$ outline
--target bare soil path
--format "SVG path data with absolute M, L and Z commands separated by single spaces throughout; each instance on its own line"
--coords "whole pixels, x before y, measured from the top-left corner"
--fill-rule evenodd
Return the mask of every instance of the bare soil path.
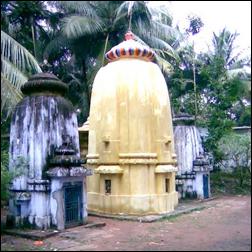
M 150 223 L 144 223 L 128 221 L 124 221 L 94 217 L 89 217 L 89 220 L 106 223 L 106 227 L 92 228 L 84 228 L 81 226 L 69 229 L 55 236 L 44 240 L 42 245 L 38 246 L 34 245 L 34 241 L 7 235 L 1 235 L 1 251 L 39 250 L 42 251 L 91 251 L 99 251 L 183 251 L 251 251 L 251 196 L 223 196 L 207 202 L 207 208 L 182 215 L 166 220 Z

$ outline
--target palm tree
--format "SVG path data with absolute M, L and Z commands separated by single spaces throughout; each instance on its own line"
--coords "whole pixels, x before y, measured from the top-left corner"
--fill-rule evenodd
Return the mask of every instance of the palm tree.
M 238 75 L 242 75 L 244 78 L 246 74 L 243 67 L 251 64 L 251 57 L 241 58 L 242 51 L 239 52 L 235 51 L 236 48 L 234 43 L 239 34 L 237 32 L 233 33 L 232 33 L 224 28 L 219 34 L 213 33 L 213 37 L 212 42 L 213 46 L 213 50 L 209 52 L 209 56 L 208 59 L 209 63 L 217 59 L 221 61 L 222 61 L 223 66 L 227 71 L 228 77 L 232 78 Z
M 43 58 L 41 58 L 43 49 L 50 39 L 50 30 L 44 25 L 45 21 L 58 20 L 54 17 L 58 15 L 48 11 L 44 1 L 31 2 L 23 1 L 2 1 L 1 5 L 1 61 L 2 65 L 1 70 L 1 79 L 2 83 L 1 88 L 2 93 L 1 98 L 1 112 L 8 116 L 16 103 L 21 99 L 22 95 L 19 88 L 24 84 L 30 75 L 41 71 L 41 69 L 38 62 L 42 62 Z
M 46 43 L 46 37 L 47 39 L 45 28 L 42 23 L 49 19 L 53 14 L 46 9 L 45 1 L 5 1 L 1 3 L 1 14 L 4 18 L 5 22 L 1 29 L 6 32 L 10 35 L 17 41 L 21 44 L 30 52 L 31 52 L 38 61 L 42 61 L 41 57 L 41 51 Z
M 167 5 L 158 6 L 154 7 L 149 4 L 145 1 L 126 1 L 121 4 L 117 10 L 117 14 L 127 13 L 128 21 L 128 29 L 132 30 L 135 35 L 136 38 L 139 42 L 149 46 L 155 51 L 156 55 L 156 61 L 163 71 L 164 74 L 170 74 L 172 68 L 171 61 L 175 59 L 178 60 L 178 55 L 175 49 L 177 49 L 178 45 L 178 41 L 182 40 L 182 35 L 178 29 L 172 27 L 172 18 L 169 12 Z
M 94 77 L 99 68 L 105 64 L 104 56 L 106 51 L 115 45 L 121 42 L 128 29 L 131 29 L 138 41 L 142 43 L 147 44 L 154 49 L 157 55 L 157 62 L 161 67 L 164 73 L 170 72 L 171 68 L 170 59 L 176 58 L 176 54 L 169 42 L 174 42 L 180 33 L 175 29 L 170 27 L 171 18 L 166 9 L 162 10 L 162 17 L 158 16 L 158 10 L 152 8 L 144 1 L 106 1 L 102 2 L 94 1 L 83 1 L 79 2 L 63 1 L 58 1 L 55 6 L 64 14 L 61 24 L 61 29 L 57 33 L 55 39 L 50 42 L 45 52 L 45 57 L 50 58 L 53 52 L 61 50 L 62 55 L 68 54 L 69 62 L 78 74 L 74 74 L 75 77 L 82 76 L 79 82 L 84 84 L 84 89 L 90 99 L 91 90 Z
M 107 1 L 103 2 L 91 1 L 76 2 L 64 1 L 58 1 L 56 6 L 62 10 L 66 16 L 62 21 L 61 32 L 52 43 L 49 44 L 46 52 L 47 56 L 53 50 L 55 45 L 59 47 L 69 46 L 69 43 L 76 48 L 71 48 L 76 58 L 81 57 L 73 50 L 78 50 L 78 47 L 81 47 L 82 55 L 87 53 L 98 60 L 98 63 L 104 64 L 104 52 L 108 51 L 113 46 L 119 43 L 128 29 L 132 30 L 141 43 L 145 43 L 154 49 L 157 54 L 158 63 L 161 63 L 161 57 L 164 61 L 166 56 L 176 58 L 177 56 L 173 48 L 173 44 L 181 34 L 178 30 L 171 27 L 171 17 L 167 10 L 163 7 L 159 10 L 150 6 L 144 1 Z M 160 18 L 159 11 L 162 15 Z M 93 42 L 99 41 L 98 44 Z M 86 42 L 90 42 L 89 46 Z
M 244 58 L 241 57 L 241 52 L 234 51 L 235 47 L 234 44 L 238 34 L 230 32 L 224 28 L 218 35 L 213 34 L 213 49 L 207 53 L 209 54 L 202 55 L 202 67 L 201 72 L 206 74 L 208 77 L 209 84 L 204 87 L 202 91 L 203 97 L 208 97 L 208 101 L 220 108 L 219 104 L 223 104 L 223 107 L 226 108 L 228 116 L 238 122 L 241 115 L 246 112 L 250 105 L 251 95 L 251 74 L 244 69 L 244 66 L 250 66 L 251 62 L 250 57 Z
M 33 73 L 41 72 L 41 69 L 38 63 L 34 57 L 29 51 L 10 36 L 8 34 L 1 30 L 1 114 L 6 118 L 10 115 L 15 105 L 19 102 L 22 97 L 22 94 L 20 90 L 21 86 L 26 82 L 29 76 Z M 4 119 L 2 116 L 2 120 Z
M 83 76 L 80 82 L 84 84 L 86 92 L 90 95 L 94 76 L 101 66 L 105 64 L 104 56 L 106 51 L 115 45 L 121 42 L 124 35 L 129 29 L 134 33 L 137 40 L 142 43 L 147 44 L 155 50 L 157 62 L 161 67 L 164 73 L 169 73 L 172 67 L 169 61 L 177 57 L 176 53 L 172 47 L 176 45 L 175 41 L 181 34 L 177 29 L 171 28 L 171 18 L 167 10 L 163 8 L 161 17 L 158 10 L 151 7 L 144 1 L 106 1 L 102 2 L 94 1 L 80 1 L 76 3 L 69 1 L 59 1 L 53 5 L 66 16 L 62 20 L 60 29 L 45 51 L 45 57 L 50 58 L 50 55 L 61 50 L 61 55 L 68 55 L 69 61 L 76 71 Z
M 212 54 L 210 54 L 210 63 L 214 58 L 222 60 L 224 68 L 227 70 L 227 79 L 235 79 L 235 78 L 239 80 L 240 87 L 239 88 L 246 97 L 251 91 L 251 75 L 245 70 L 244 66 L 251 66 L 251 57 L 241 58 L 241 52 L 235 52 L 235 48 L 234 43 L 236 39 L 239 34 L 237 33 L 232 33 L 224 28 L 217 36 L 214 32 L 213 40 L 212 40 L 214 48 Z
M 216 35 L 216 33 L 213 33 L 213 37 L 212 41 L 213 45 L 213 51 L 212 56 L 223 59 L 225 68 L 228 69 L 236 62 L 238 57 L 239 57 L 239 54 L 235 55 L 233 55 L 234 49 L 234 42 L 238 35 L 238 33 L 233 33 L 235 34 L 230 33 L 225 27 L 219 34 L 220 35 Z

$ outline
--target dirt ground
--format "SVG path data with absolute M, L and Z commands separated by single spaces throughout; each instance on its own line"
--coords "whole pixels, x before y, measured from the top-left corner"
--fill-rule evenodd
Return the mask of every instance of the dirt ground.
M 251 196 L 223 196 L 207 202 L 207 208 L 178 216 L 167 220 L 149 223 L 144 223 L 128 221 L 124 221 L 94 217 L 89 217 L 89 220 L 99 222 L 105 222 L 107 226 L 96 228 L 85 228 L 81 226 L 69 229 L 57 235 L 44 240 L 42 245 L 34 245 L 34 241 L 7 235 L 1 235 L 1 251 L 18 251 L 22 250 L 49 251 L 126 251 L 199 251 L 251 251 Z

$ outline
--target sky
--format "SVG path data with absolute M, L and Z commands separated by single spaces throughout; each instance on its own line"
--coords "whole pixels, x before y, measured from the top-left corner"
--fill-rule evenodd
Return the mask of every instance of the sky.
M 195 48 L 196 52 L 207 51 L 208 45 L 211 46 L 211 42 L 213 35 L 214 31 L 217 35 L 225 26 L 230 32 L 234 33 L 236 31 L 240 34 L 236 40 L 237 51 L 244 50 L 244 55 L 251 54 L 251 1 L 151 1 L 151 4 L 160 5 L 167 4 L 171 12 L 173 19 L 173 25 L 178 24 L 180 28 L 184 29 L 188 27 L 189 23 L 187 19 L 188 15 L 196 15 L 200 17 L 204 24 L 204 25 L 200 32 L 196 35 L 192 36 L 195 43 Z

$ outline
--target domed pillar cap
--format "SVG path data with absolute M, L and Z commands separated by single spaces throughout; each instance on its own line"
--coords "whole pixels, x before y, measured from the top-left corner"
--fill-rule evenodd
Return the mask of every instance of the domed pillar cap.
M 56 76 L 50 73 L 39 73 L 30 77 L 29 79 L 21 88 L 22 93 L 26 95 L 29 95 L 33 93 L 38 93 L 49 92 L 64 95 L 68 90 L 68 86 L 57 78 Z

